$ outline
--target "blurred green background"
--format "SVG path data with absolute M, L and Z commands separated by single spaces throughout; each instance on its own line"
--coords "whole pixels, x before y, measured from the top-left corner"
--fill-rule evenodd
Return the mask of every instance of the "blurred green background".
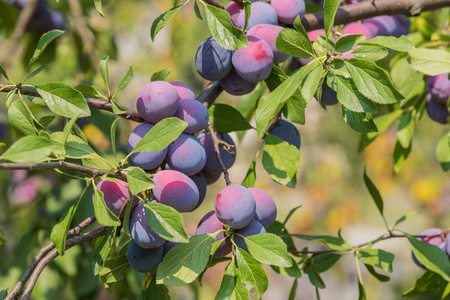
M 361 153 L 357 151 L 360 136 L 342 121 L 340 106 L 324 108 L 314 101 L 306 109 L 306 125 L 298 126 L 302 140 L 301 152 L 302 158 L 297 187 L 290 189 L 274 183 L 265 172 L 258 159 L 256 186 L 264 189 L 275 198 L 278 209 L 278 220 L 282 222 L 292 208 L 301 205 L 287 225 L 291 233 L 336 235 L 340 228 L 344 237 L 354 244 L 370 241 L 385 232 L 383 222 L 364 185 L 362 176 L 364 167 L 384 198 L 386 218 L 391 225 L 404 214 L 414 210 L 421 213 L 400 226 L 406 233 L 417 234 L 430 227 L 449 228 L 450 176 L 443 172 L 435 156 L 436 143 L 448 128 L 430 120 L 426 114 L 416 127 L 412 153 L 399 173 L 394 173 L 392 156 L 396 135 L 396 126 L 392 126 Z M 191 2 L 158 34 L 153 43 L 150 38 L 150 25 L 155 18 L 171 7 L 173 1 L 102 1 L 106 18 L 101 17 L 93 7 L 93 1 L 82 0 L 83 14 L 94 38 L 93 49 L 85 48 L 76 28 L 73 8 L 65 1 L 50 1 L 51 8 L 62 11 L 65 16 L 66 33 L 47 49 L 38 63 L 52 65 L 28 83 L 35 84 L 58 81 L 74 86 L 82 82 L 93 83 L 105 89 L 97 65 L 92 66 L 89 55 L 98 61 L 108 54 L 110 58 L 110 85 L 115 88 L 131 65 L 134 70 L 134 78 L 126 89 L 118 94 L 117 101 L 124 106 L 135 110 L 135 97 L 140 88 L 150 81 L 151 74 L 165 68 L 172 68 L 168 80 L 188 83 L 198 94 L 207 83 L 195 72 L 194 59 L 198 45 L 210 35 L 205 20 L 196 19 Z M 59 177 L 51 171 L 1 171 L 0 176 L 0 231 L 9 241 L 0 246 L 0 290 L 12 288 L 40 248 L 48 243 L 51 230 L 61 216 L 82 192 L 85 182 Z M 107 295 L 104 288 L 92 274 L 93 243 L 74 247 L 63 257 L 59 257 L 44 270 L 33 293 L 33 299 L 134 299 L 140 290 L 143 275 L 130 270 L 124 281 L 116 285 L 112 295 Z M 381 243 L 377 246 L 395 254 L 394 269 L 389 282 L 380 283 L 363 270 L 363 278 L 370 299 L 397 299 L 424 272 L 412 262 L 410 246 L 405 239 L 393 239 Z M 25 32 L 9 53 L 4 45 L 10 40 L 19 10 L 0 1 L 0 60 L 14 83 L 18 82 L 40 34 Z M 322 299 L 355 299 L 358 293 L 356 269 L 353 257 L 345 256 L 323 276 L 327 288 L 321 292 Z M 110 127 L 114 116 L 100 111 L 92 110 L 93 116 L 83 122 L 83 131 L 95 149 L 104 156 L 111 157 Z M 225 264 L 221 263 L 206 272 L 203 285 L 169 289 L 173 299 L 212 299 L 219 288 Z M 242 181 L 259 145 L 255 132 L 247 132 L 240 143 L 236 135 L 232 136 L 237 145 L 237 161 L 230 171 L 231 182 L 238 183 Z M 209 187 L 204 204 L 194 212 L 183 215 L 187 233 L 193 236 L 198 222 L 204 214 L 213 209 L 215 196 L 226 183 L 222 179 Z M 277 274 L 267 267 L 270 285 L 263 299 L 287 299 L 293 280 Z M 122 157 L 126 154 L 128 135 L 137 123 L 119 120 L 119 147 Z M 300 278 L 296 299 L 307 300 L 317 298 L 307 276 Z M 93 213 L 91 189 L 86 194 L 75 217 L 74 225 Z M 224 93 L 216 100 L 235 106 L 246 97 L 232 97 Z M 0 93 L 0 118 L 7 121 L 6 95 Z M 19 133 L 10 128 L 3 140 L 8 144 L 20 137 Z M 36 116 L 48 115 L 49 111 L 27 101 Z M 312 249 L 321 249 L 321 245 L 296 240 L 299 249 L 307 245 Z M 55 120 L 49 130 L 62 130 L 63 120 Z M 433 295 L 425 294 L 414 299 L 433 299 Z M 428 14 L 422 19 L 428 18 L 431 25 L 435 16 Z

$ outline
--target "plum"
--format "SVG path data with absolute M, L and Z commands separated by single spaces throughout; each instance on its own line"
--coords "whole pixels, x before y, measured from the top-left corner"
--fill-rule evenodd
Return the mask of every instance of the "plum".
M 179 96 L 175 87 L 169 83 L 164 81 L 154 81 L 143 86 L 138 93 L 136 103 L 137 111 L 142 118 L 148 122 L 154 124 L 166 118 L 174 116 L 178 108 L 179 102 Z
M 133 268 L 137 271 L 143 273 L 149 273 L 154 271 L 162 261 L 164 254 L 164 245 L 154 248 L 149 249 L 140 247 L 135 241 L 131 240 L 127 250 L 127 257 L 128 261 Z
M 239 229 L 248 225 L 254 217 L 256 209 L 256 202 L 251 192 L 245 187 L 240 185 L 232 184 L 222 189 L 218 194 L 215 201 L 215 212 L 219 220 L 233 229 Z

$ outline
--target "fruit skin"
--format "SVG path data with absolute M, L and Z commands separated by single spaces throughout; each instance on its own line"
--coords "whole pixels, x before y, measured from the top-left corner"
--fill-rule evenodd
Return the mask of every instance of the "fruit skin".
M 131 214 L 129 228 L 131 236 L 134 241 L 138 245 L 143 248 L 150 249 L 156 248 L 164 244 L 166 240 L 153 231 L 149 226 L 145 214 L 144 201 L 134 208 Z
M 262 233 L 266 233 L 266 230 L 262 224 L 258 221 L 254 219 L 248 225 L 241 229 L 237 230 L 236 229 L 236 234 L 234 236 L 234 241 L 238 247 L 249 253 L 248 248 L 243 237 L 241 237 L 237 234 L 243 235 L 242 236 L 246 237 Z
M 154 271 L 162 261 L 164 254 L 164 244 L 156 248 L 148 249 L 140 247 L 137 243 L 131 240 L 127 252 L 127 257 L 128 261 L 133 268 L 137 271 L 143 273 L 149 273 Z
M 213 184 L 213 183 L 217 182 L 222 175 L 222 173 L 221 172 L 217 173 L 210 173 L 204 169 L 200 172 L 204 175 L 207 185 Z
M 167 154 L 168 148 L 163 149 L 155 152 L 138 152 L 134 153 L 130 156 L 130 160 L 133 165 L 140 167 L 145 170 L 151 170 L 159 167 L 164 160 Z M 154 125 L 147 122 L 143 122 L 138 125 L 131 133 L 128 142 L 128 150 L 130 153 L 137 144 L 148 132 Z
M 450 116 L 450 113 L 448 109 L 446 104 L 440 102 L 435 100 L 431 94 L 427 94 L 426 110 L 427 112 L 429 117 L 433 120 L 439 123 L 444 124 L 448 124 L 447 118 Z
M 231 68 L 231 62 L 232 52 L 221 47 L 212 36 L 202 42 L 199 47 L 196 53 L 195 60 L 195 66 L 199 75 L 203 78 L 207 80 L 215 81 L 219 80 L 223 78 L 230 72 Z
M 363 22 L 362 23 L 366 25 L 373 30 L 374 37 L 379 35 L 384 36 L 390 36 L 395 35 L 397 27 L 397 24 L 395 20 L 392 16 L 384 15 L 363 20 Z
M 105 181 L 100 179 L 96 185 L 97 189 L 103 192 L 104 196 L 104 200 L 108 208 L 113 214 L 118 215 L 121 211 L 120 217 L 123 217 L 131 195 L 126 182 L 118 179 L 115 179 L 120 182 L 109 181 Z M 133 197 L 133 208 L 139 203 L 139 199 L 137 197 Z M 93 202 L 94 200 L 94 194 L 93 196 Z
M 338 104 L 339 102 L 337 98 L 337 92 L 335 91 L 327 85 L 326 81 L 325 79 L 322 85 L 322 94 L 320 102 L 323 106 L 324 105 L 330 106 Z
M 209 212 L 202 218 L 197 226 L 196 235 L 199 235 L 209 233 L 214 233 L 220 230 L 224 230 L 225 228 L 221 222 L 217 217 L 214 210 Z M 230 253 L 232 249 L 232 244 L 228 236 L 219 246 L 213 256 L 217 258 L 219 257 L 223 257 Z M 215 242 L 221 240 L 225 238 L 225 231 L 218 233 L 214 241 Z
M 238 23 L 238 19 L 240 11 L 244 9 L 244 7 L 240 5 L 233 1 L 230 1 L 226 7 L 226 11 L 230 14 L 230 17 L 234 25 L 237 26 Z
M 362 34 L 366 36 L 364 40 L 367 40 L 372 38 L 375 37 L 375 33 L 367 26 L 363 23 L 356 22 L 352 22 L 344 26 L 343 30 L 342 28 L 342 33 L 344 36 L 358 34 Z
M 195 93 L 193 89 L 188 85 L 182 82 L 174 81 L 170 81 L 172 82 L 168 82 L 173 86 L 174 86 L 179 96 L 179 98 L 180 100 L 185 99 L 195 99 L 197 98 Z
M 194 99 L 181 99 L 177 110 L 174 116 L 188 123 L 188 125 L 183 132 L 192 134 L 199 132 L 204 129 L 207 125 L 209 120 L 209 116 L 208 109 L 200 102 Z
M 309 38 L 311 42 L 315 42 L 317 39 L 319 35 L 325 36 L 326 34 L 324 29 L 317 29 L 319 30 L 315 30 L 307 32 L 308 38 Z M 304 66 L 306 65 L 314 59 L 311 58 L 300 58 L 299 60 L 302 65 Z
M 434 236 L 432 237 L 418 238 L 418 240 L 422 241 L 435 246 L 439 247 L 444 251 L 446 251 L 446 240 L 443 240 L 441 236 Z M 440 234 L 443 230 L 439 228 L 430 228 L 419 234 L 422 235 L 433 235 Z M 417 258 L 414 253 L 415 252 L 411 252 L 413 261 L 420 267 L 424 269 L 426 269 L 426 268 Z
M 206 152 L 206 163 L 204 167 L 204 171 L 217 174 L 223 172 L 218 161 L 216 155 L 213 142 L 211 136 L 209 132 L 204 131 L 199 134 L 197 138 L 203 146 Z M 228 169 L 234 164 L 236 157 L 236 152 L 235 147 L 233 147 L 234 155 L 226 151 L 220 146 L 219 152 L 225 167 Z M 216 132 L 217 137 L 230 145 L 234 146 L 235 145 L 229 134 L 225 133 L 220 133 Z
M 155 81 L 144 85 L 138 93 L 136 100 L 137 111 L 142 118 L 148 122 L 154 124 L 166 118 L 173 117 L 178 108 L 179 102 L 179 96 L 175 87 L 169 83 L 164 81 Z
M 286 60 L 289 56 L 289 55 L 278 50 L 276 46 L 276 39 L 279 33 L 283 28 L 283 27 L 277 25 L 267 24 L 258 24 L 249 29 L 248 35 L 257 37 L 265 41 L 270 47 L 273 53 L 274 57 L 274 63 L 277 64 L 282 62 Z
M 182 134 L 178 138 L 169 145 L 167 154 L 166 161 L 169 166 L 171 170 L 176 170 L 181 172 L 189 176 L 197 173 L 201 171 L 205 165 L 207 157 L 205 150 L 201 143 L 194 136 L 187 134 Z
M 261 24 L 271 24 L 275 25 L 278 23 L 278 19 L 277 14 L 275 10 L 271 5 L 264 2 L 254 2 L 251 4 L 251 8 L 250 17 L 248 23 L 247 30 L 256 25 Z M 245 12 L 243 9 L 238 16 L 237 25 L 238 28 L 243 29 L 245 24 Z
M 270 74 L 274 60 L 274 55 L 269 45 L 263 40 L 257 37 L 248 35 L 248 46 L 235 51 L 232 57 L 232 64 L 237 73 L 244 79 L 250 82 L 257 83 L 266 79 Z
M 448 73 L 444 73 L 446 74 L 440 74 L 436 76 L 429 76 L 427 79 L 427 83 L 426 81 L 428 93 L 432 96 L 433 100 L 441 103 L 446 104 L 450 96 L 450 81 L 448 78 Z
M 279 20 L 284 23 L 289 24 L 293 24 L 297 16 L 303 17 L 305 13 L 305 8 L 306 10 L 305 4 L 303 0 L 271 0 L 271 5 L 275 10 Z
M 299 133 L 295 126 L 291 123 L 285 120 L 281 119 L 279 119 L 275 125 L 270 131 L 270 134 L 274 135 L 287 142 L 291 145 L 293 145 L 299 149 L 301 144 L 301 138 Z
M 240 185 L 232 184 L 222 189 L 218 194 L 215 201 L 215 212 L 218 219 L 223 223 L 234 229 L 240 229 L 248 225 L 254 217 L 256 209 L 256 202 L 251 192 L 245 187 Z
M 193 209 L 194 210 L 198 208 L 203 202 L 205 198 L 207 190 L 207 182 L 205 177 L 203 173 L 201 172 L 200 172 L 190 176 L 188 177 L 193 180 L 193 181 L 196 185 L 199 191 L 199 200 L 197 204 Z
M 153 179 L 156 185 L 152 190 L 157 202 L 170 206 L 180 212 L 188 212 L 194 209 L 199 200 L 199 191 L 195 183 L 186 175 L 180 172 L 173 170 L 164 170 L 156 173 Z
M 268 228 L 269 226 L 273 224 L 276 219 L 277 214 L 277 210 L 276 205 L 273 198 L 265 191 L 261 189 L 252 187 L 247 189 L 252 193 L 256 203 L 255 220 L 259 221 L 263 226 L 264 228 Z
M 223 78 L 219 81 L 219 83 L 224 90 L 228 93 L 235 96 L 244 95 L 249 93 L 253 91 L 257 85 L 257 83 L 255 83 L 249 82 L 245 80 L 238 74 L 234 68 L 232 68 L 230 72 Z

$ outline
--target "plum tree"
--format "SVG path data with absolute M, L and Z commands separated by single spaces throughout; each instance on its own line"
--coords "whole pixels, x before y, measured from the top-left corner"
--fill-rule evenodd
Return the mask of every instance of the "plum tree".
M 162 120 L 162 119 L 172 117 L 176 113 L 179 103 L 179 96 L 175 87 L 169 83 L 164 81 L 154 81 L 143 86 L 137 94 L 136 103 L 136 107 L 139 114 L 143 119 L 150 123 L 154 124 Z
M 438 247 L 442 249 L 440 250 L 446 251 L 447 247 L 447 240 L 442 238 L 444 237 L 438 234 L 441 234 L 443 230 L 439 228 L 430 228 L 419 234 L 422 235 L 434 235 L 436 236 L 432 236 L 423 238 L 419 238 L 419 240 Z M 425 265 L 420 262 L 415 255 L 414 252 L 411 253 L 413 261 L 420 267 L 426 269 Z
M 248 225 L 242 228 L 235 231 L 234 240 L 235 244 L 240 248 L 248 252 L 248 248 L 245 242 L 244 238 L 250 236 L 259 234 L 266 233 L 266 230 L 264 226 L 258 221 L 254 219 L 248 224 Z
M 133 198 L 133 207 L 137 205 L 139 200 L 137 197 L 132 197 L 127 186 L 129 185 L 122 180 L 112 181 L 107 180 L 107 181 L 100 179 L 97 184 L 97 189 L 103 192 L 104 196 L 104 200 L 107 206 L 113 214 L 118 215 L 120 214 L 123 218 L 126 208 L 129 204 L 131 198 Z M 93 196 L 93 202 L 94 200 L 94 194 Z
M 130 234 L 134 242 L 142 248 L 151 249 L 157 248 L 164 244 L 167 241 L 151 229 L 147 221 L 145 211 L 144 202 L 142 202 L 134 208 L 130 217 L 129 228 Z
M 239 229 L 248 225 L 254 217 L 256 208 L 256 202 L 251 192 L 245 187 L 240 185 L 232 184 L 222 189 L 218 194 L 215 201 L 215 212 L 218 219 L 223 223 L 234 229 Z
M 209 233 L 214 233 L 221 230 L 217 235 L 214 241 L 218 241 L 223 240 L 214 253 L 214 257 L 218 258 L 223 257 L 230 253 L 232 249 L 232 245 L 230 240 L 225 234 L 225 228 L 222 223 L 217 217 L 214 210 L 209 212 L 204 216 L 202 218 L 198 224 L 196 231 L 196 235 L 206 234 Z
M 127 259 L 131 266 L 137 271 L 143 273 L 149 273 L 155 270 L 161 262 L 163 260 L 165 244 L 155 248 L 143 248 L 138 245 L 134 240 L 131 240 L 128 246 L 127 251 Z
M 176 140 L 169 145 L 167 154 L 166 161 L 170 169 L 179 171 L 189 176 L 197 173 L 201 171 L 205 165 L 207 158 L 206 154 L 205 149 L 199 141 L 198 139 L 191 135 L 185 134 L 181 134 Z
M 200 197 L 198 188 L 197 187 L 193 180 L 183 173 L 173 170 L 164 170 L 156 173 L 153 179 L 156 185 L 152 190 L 157 202 L 170 206 L 181 212 L 188 212 L 194 209 L 198 202 Z
M 211 133 L 205 131 L 198 134 L 197 138 L 203 146 L 205 150 L 206 154 L 206 162 L 203 170 L 209 173 L 220 174 L 222 171 L 221 167 L 215 153 L 213 139 L 212 141 Z M 222 148 L 220 148 L 219 152 L 225 168 L 230 168 L 234 164 L 236 157 L 236 152 L 232 153 L 227 152 Z M 219 133 L 215 132 L 218 138 L 232 146 L 235 145 L 232 139 L 229 134 L 225 133 Z

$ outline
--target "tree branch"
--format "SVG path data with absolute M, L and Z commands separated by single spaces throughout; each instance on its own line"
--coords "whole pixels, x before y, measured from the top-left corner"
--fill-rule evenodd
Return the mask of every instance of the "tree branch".
M 65 169 L 87 174 L 96 177 L 102 176 L 108 173 L 108 171 L 100 169 L 96 169 L 87 167 L 73 163 L 62 161 L 54 162 L 33 163 L 29 164 L 17 163 L 0 163 L 0 170 L 25 170 L 48 169 Z M 112 172 L 108 174 L 108 177 L 119 179 L 126 181 L 127 179 L 127 175 L 123 173 L 119 172 Z
M 59 255 L 57 250 L 55 248 L 41 260 L 37 265 L 30 278 L 29 282 L 26 287 L 23 295 L 22 300 L 29 300 L 31 296 L 32 291 L 41 273 L 45 267 Z M 65 250 L 67 250 L 74 246 L 82 243 L 89 242 L 97 238 L 106 234 L 108 227 L 100 227 L 82 235 L 72 238 L 66 242 Z
M 18 282 L 11 291 L 5 299 L 6 300 L 15 299 L 19 297 L 22 292 L 24 286 L 36 268 L 39 263 L 49 252 L 55 248 L 53 241 L 42 248 L 40 250 L 32 262 L 28 267 Z M 75 227 L 68 231 L 67 235 L 67 239 L 71 239 L 75 236 L 77 236 L 89 226 L 93 224 L 96 220 L 95 215 L 91 215 Z
M 203 1 L 210 5 L 215 6 L 222 9 L 225 9 L 225 7 L 221 4 L 217 2 L 214 0 L 205 0 Z
M 346 24 L 360 20 L 382 15 L 387 15 L 402 14 L 410 16 L 415 16 L 425 11 L 429 11 L 450 6 L 450 0 L 373 0 L 371 1 L 364 1 L 357 4 L 347 5 L 338 8 L 335 19 L 335 25 L 339 25 Z M 321 12 L 311 14 L 306 14 L 302 20 L 302 23 L 307 31 L 309 31 L 324 28 L 324 14 Z

